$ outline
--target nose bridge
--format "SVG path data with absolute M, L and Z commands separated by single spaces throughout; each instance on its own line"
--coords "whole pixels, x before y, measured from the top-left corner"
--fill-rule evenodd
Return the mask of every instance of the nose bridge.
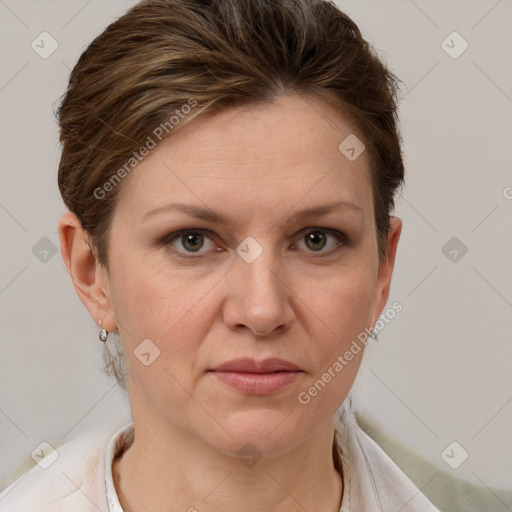
M 236 259 L 232 270 L 235 292 L 231 297 L 226 320 L 233 326 L 238 325 L 244 325 L 257 334 L 268 334 L 277 328 L 290 322 L 291 314 L 291 307 L 287 300 L 287 289 L 282 278 L 279 274 L 282 267 L 270 242 L 266 243 L 246 239 L 237 249 L 238 258 Z
M 237 269 L 240 273 L 242 278 L 242 282 L 247 289 L 247 297 L 259 303 L 262 299 L 266 297 L 268 301 L 274 301 L 282 296 L 278 275 L 280 266 L 274 250 L 273 251 L 271 240 L 268 238 L 258 242 L 253 239 L 246 240 L 236 249 L 241 259 L 236 264 Z M 248 250 L 246 253 L 242 252 Z

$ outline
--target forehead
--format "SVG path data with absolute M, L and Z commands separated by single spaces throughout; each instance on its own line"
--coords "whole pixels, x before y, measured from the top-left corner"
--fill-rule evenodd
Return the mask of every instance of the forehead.
M 361 150 L 363 137 L 348 120 L 323 101 L 312 97 L 288 96 L 269 104 L 234 107 L 212 114 L 197 117 L 163 141 L 143 159 L 123 182 L 119 205 L 129 206 L 131 213 L 145 213 L 149 210 L 164 205 L 177 197 L 205 206 L 211 203 L 235 206 L 246 211 L 252 200 L 261 208 L 293 204 L 300 200 L 302 207 L 320 201 L 345 200 L 359 203 L 362 209 L 366 207 L 372 196 L 367 152 L 363 151 L 357 159 L 349 159 L 343 151 L 343 141 L 362 141 L 357 151 Z

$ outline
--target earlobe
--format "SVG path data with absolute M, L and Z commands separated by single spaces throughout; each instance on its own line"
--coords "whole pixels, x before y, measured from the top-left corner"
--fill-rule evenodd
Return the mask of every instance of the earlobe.
M 98 324 L 101 320 L 101 326 L 110 332 L 115 330 L 117 326 L 112 314 L 111 302 L 108 293 L 108 284 L 107 275 L 103 267 L 99 264 L 86 241 L 87 234 L 77 217 L 70 211 L 61 216 L 58 224 L 61 252 L 63 259 L 69 273 L 78 296 L 89 312 L 94 321 Z

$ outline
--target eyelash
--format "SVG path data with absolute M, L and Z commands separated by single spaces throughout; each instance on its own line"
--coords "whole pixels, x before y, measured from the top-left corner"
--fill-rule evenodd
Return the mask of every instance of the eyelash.
M 184 229 L 171 233 L 161 239 L 160 244 L 167 247 L 175 254 L 185 259 L 193 259 L 201 257 L 204 253 L 199 251 L 195 253 L 193 252 L 182 251 L 177 249 L 172 246 L 172 242 L 173 242 L 186 234 L 197 234 L 202 235 L 212 240 L 212 237 L 207 235 L 214 234 L 208 230 L 188 228 L 190 229 Z M 329 228 L 315 228 L 311 227 L 302 231 L 298 239 L 299 241 L 304 239 L 308 234 L 315 233 L 323 233 L 333 236 L 338 239 L 338 244 L 333 250 L 327 251 L 321 250 L 317 252 L 312 250 L 308 251 L 315 257 L 329 256 L 350 245 L 350 241 L 348 237 L 345 233 Z

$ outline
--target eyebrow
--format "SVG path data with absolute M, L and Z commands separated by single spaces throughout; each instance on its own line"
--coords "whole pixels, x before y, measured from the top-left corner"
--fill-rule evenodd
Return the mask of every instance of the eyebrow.
M 152 210 L 146 213 L 143 217 L 142 222 L 157 214 L 165 212 L 179 211 L 201 220 L 205 221 L 222 223 L 228 225 L 229 221 L 224 215 L 211 209 L 203 208 L 198 206 L 180 203 L 173 203 Z M 358 214 L 364 218 L 364 212 L 359 206 L 352 202 L 340 200 L 323 205 L 315 206 L 303 209 L 293 214 L 288 220 L 292 222 L 297 222 L 310 217 L 317 217 L 339 210 L 347 210 Z

